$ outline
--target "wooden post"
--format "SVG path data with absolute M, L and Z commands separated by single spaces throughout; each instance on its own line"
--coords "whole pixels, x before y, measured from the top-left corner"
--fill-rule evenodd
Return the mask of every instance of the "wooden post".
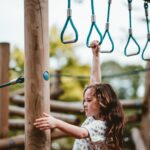
M 48 25 L 48 0 L 25 0 L 25 35 L 25 100 L 26 98 L 25 105 L 25 110 L 26 108 L 25 115 L 25 149 L 28 150 L 50 150 L 50 131 L 48 131 L 48 130 L 44 132 L 37 129 L 33 126 L 33 124 L 36 118 L 41 117 L 43 112 L 45 112 L 49 113 L 50 102 L 49 97 L 50 97 L 49 84 L 49 80 L 44 80 L 43 75 L 44 72 L 49 70 L 49 39 L 48 34 L 49 36 Z
M 8 112 L 9 98 L 8 87 L 4 87 L 6 88 L 1 88 L 0 91 L 0 138 L 3 138 L 8 136 L 8 124 L 9 110 Z M 9 64 L 10 48 L 9 43 L 0 43 L 0 84 L 1 84 L 5 83 L 9 81 Z
M 150 149 L 150 134 L 149 130 L 150 124 L 150 72 L 149 70 L 146 74 L 145 85 L 145 93 L 144 97 L 143 110 L 143 114 L 141 126 L 142 133 L 147 150 L 148 149 Z M 150 68 L 150 62 L 147 63 L 147 68 Z
M 132 128 L 131 130 L 131 134 L 135 147 L 136 150 L 146 150 L 143 140 L 141 136 L 141 134 L 138 128 Z M 148 149 L 147 148 L 147 150 L 148 150 Z
M 150 3 L 150 0 L 146 0 L 146 1 Z

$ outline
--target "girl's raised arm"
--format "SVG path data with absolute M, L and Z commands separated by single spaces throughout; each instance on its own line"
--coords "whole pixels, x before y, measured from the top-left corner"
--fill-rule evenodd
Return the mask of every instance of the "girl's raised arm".
M 100 50 L 99 42 L 97 41 L 93 41 L 90 46 L 91 46 L 92 50 L 92 57 L 93 55 L 92 59 L 91 72 L 90 78 L 90 82 L 91 84 L 100 83 L 101 81 L 100 65 L 99 54 L 99 48 Z

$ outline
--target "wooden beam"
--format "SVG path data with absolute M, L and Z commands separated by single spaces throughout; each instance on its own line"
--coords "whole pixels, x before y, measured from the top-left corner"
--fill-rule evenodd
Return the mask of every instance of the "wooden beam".
M 23 119 L 9 119 L 9 128 L 15 130 L 13 129 L 20 130 L 18 129 L 23 130 L 25 127 L 25 120 Z M 60 118 L 60 119 L 71 124 L 78 125 L 79 125 L 79 120 L 78 122 L 75 120 L 70 120 L 70 116 L 69 118 L 68 116 L 67 121 L 65 120 Z
M 25 136 L 24 135 L 21 135 L 13 137 L 0 140 L 0 149 L 9 149 L 14 147 L 23 145 L 25 140 Z
M 81 113 L 81 111 L 83 108 L 82 102 L 64 102 L 57 100 L 51 100 L 51 110 L 57 112 L 65 112 L 69 113 L 67 112 L 74 113 Z M 142 107 L 142 100 L 120 100 L 121 103 L 124 109 L 128 108 L 133 109 L 141 109 Z M 24 105 L 25 97 L 19 95 L 15 95 L 17 96 L 14 96 L 10 98 L 11 100 L 11 102 L 15 103 L 13 104 L 18 104 L 23 106 Z
M 56 113 L 58 114 L 52 113 L 51 112 L 52 116 L 53 116 L 66 122 L 71 123 L 69 124 L 79 125 L 80 121 L 79 120 L 76 116 L 72 115 L 60 114 Z M 18 129 L 23 130 L 25 126 L 25 120 L 23 119 L 9 119 L 9 128 L 15 130 L 13 129 L 20 130 Z M 140 122 L 141 120 L 141 115 L 137 114 L 131 116 L 125 117 L 126 122 L 125 120 L 126 125 L 127 124 L 135 123 L 136 122 Z
M 24 93 L 25 89 L 23 88 L 16 90 L 10 93 L 9 96 L 10 98 L 17 95 L 21 95 L 24 96 Z
M 14 129 L 12 130 L 16 129 L 19 130 L 20 129 L 24 129 L 25 125 L 25 120 L 23 119 L 9 119 L 9 129 Z
M 63 91 L 62 87 L 60 87 L 61 81 L 61 76 L 60 75 L 61 71 L 60 70 L 56 70 L 55 75 L 55 77 L 52 81 L 51 79 L 50 88 L 51 88 L 50 97 L 52 99 L 58 99 L 58 97 L 62 95 L 64 93 L 64 89 Z
M 143 109 L 143 113 L 141 125 L 141 131 L 145 144 L 147 149 L 150 149 L 150 134 L 149 130 L 150 126 L 150 72 L 149 70 L 146 74 L 145 83 L 145 92 L 144 96 Z M 147 64 L 146 68 L 150 68 L 150 60 Z
M 144 142 L 141 136 L 140 130 L 137 128 L 133 128 L 131 131 L 131 135 L 134 143 L 135 145 L 135 150 L 149 150 L 147 149 L 146 148 Z
M 62 120 L 69 123 L 78 125 L 80 122 L 80 121 L 77 116 L 69 114 L 56 113 L 52 112 L 51 111 L 51 115 L 54 116 L 54 117 Z M 11 116 L 19 116 L 24 117 L 25 111 L 25 109 L 23 108 L 21 108 L 17 106 L 9 106 L 9 112 Z M 15 118 L 16 121 L 12 121 L 15 119 L 11 119 L 12 127 L 14 123 L 15 124 L 23 124 L 20 126 L 24 126 L 24 122 L 20 120 L 20 122 L 18 119 L 18 122 Z
M 60 88 L 58 84 L 61 84 L 59 83 L 60 81 L 60 77 L 58 73 L 58 71 L 57 71 L 56 75 L 57 79 L 56 77 L 55 82 L 53 81 L 50 86 L 51 87 L 50 98 L 53 99 L 57 99 L 58 96 L 62 95 L 64 91 L 62 90 L 64 89 Z M 19 89 L 15 91 L 11 92 L 9 96 L 10 96 L 10 98 L 17 95 L 24 95 L 24 90 L 25 92 L 24 88 L 20 88 L 22 89 Z
M 17 135 L 19 136 L 15 136 L 13 137 L 7 138 L 0 140 L 0 149 L 9 149 L 20 146 L 23 146 L 25 142 L 25 135 Z M 59 130 L 54 130 L 51 135 L 52 135 L 52 140 L 56 140 L 64 137 L 68 137 L 68 135 L 63 132 Z M 42 135 L 42 133 L 44 131 L 40 131 Z M 49 146 L 50 148 L 50 145 Z
M 25 108 L 20 107 L 16 106 L 11 106 L 10 104 L 9 109 L 9 115 L 11 116 L 15 116 L 13 115 L 18 116 L 24 117 L 25 113 Z
M 140 122 L 142 118 L 142 115 L 140 114 L 132 114 L 134 115 L 126 116 L 125 121 L 126 125 L 128 123 L 131 123 Z
M 8 120 L 9 114 L 8 110 L 9 100 L 9 91 L 8 87 L 3 87 L 5 88 L 0 88 L 0 138 L 3 138 L 8 136 Z M 10 47 L 9 43 L 0 43 L 0 84 L 3 84 L 8 82 L 9 80 L 9 63 L 10 51 Z
M 53 140 L 55 140 L 65 137 L 69 137 L 69 135 L 65 133 L 60 130 L 56 129 L 55 128 L 53 132 L 52 130 L 52 137 L 51 137 L 53 142 Z
M 17 105 L 24 106 L 25 101 L 25 97 L 20 95 L 16 95 L 13 94 L 15 93 L 11 93 L 10 95 L 10 100 L 11 102 Z M 11 96 L 12 95 L 13 95 L 15 96 Z
M 49 80 L 45 80 L 43 77 L 44 73 L 49 71 L 49 46 L 48 13 L 48 0 L 26 0 L 24 1 L 25 19 L 25 100 L 26 98 L 25 104 L 26 108 L 25 115 L 26 116 L 25 121 L 25 133 L 26 137 L 25 144 L 25 149 L 30 150 L 50 150 L 50 131 L 41 132 L 33 126 L 33 121 L 34 123 L 35 119 L 40 117 L 43 112 L 45 112 L 49 113 L 50 102 L 49 100 L 50 96 L 49 85 Z

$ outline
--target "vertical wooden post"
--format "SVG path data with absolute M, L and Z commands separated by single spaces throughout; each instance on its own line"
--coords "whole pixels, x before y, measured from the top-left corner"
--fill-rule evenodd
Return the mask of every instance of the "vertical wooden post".
M 26 108 L 25 115 L 25 149 L 28 150 L 50 150 L 50 131 L 46 131 L 44 132 L 37 129 L 33 126 L 33 124 L 36 118 L 41 117 L 43 112 L 45 112 L 49 113 L 50 101 L 49 81 L 44 80 L 43 75 L 44 72 L 49 70 L 49 39 L 48 34 L 49 36 L 48 23 L 48 0 L 25 0 L 25 55 L 25 110 Z
M 142 133 L 145 143 L 147 149 L 150 149 L 150 134 L 149 130 L 150 126 L 150 72 L 149 70 L 146 74 L 145 85 L 145 93 L 144 97 L 143 110 L 143 115 L 142 119 L 141 128 Z M 150 62 L 147 63 L 147 68 L 150 68 Z
M 8 87 L 4 87 L 6 88 L 1 88 L 0 91 L 0 138 L 3 138 L 8 136 L 8 121 L 9 113 L 8 109 L 9 101 L 9 94 Z M 0 84 L 1 84 L 5 83 L 9 81 L 9 64 L 10 48 L 9 43 L 0 43 Z

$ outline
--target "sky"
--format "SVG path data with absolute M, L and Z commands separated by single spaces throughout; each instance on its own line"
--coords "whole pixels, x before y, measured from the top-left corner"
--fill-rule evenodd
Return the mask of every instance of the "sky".
M 143 1 L 141 0 L 133 1 L 132 17 L 132 21 L 133 35 L 141 47 L 141 51 L 139 55 L 128 57 L 124 56 L 124 48 L 127 42 L 129 25 L 129 17 L 127 5 L 127 0 L 112 0 L 111 8 L 110 13 L 110 33 L 112 37 L 115 44 L 115 48 L 113 53 L 107 54 L 101 54 L 101 62 L 110 60 L 114 60 L 118 62 L 123 65 L 129 64 L 140 64 L 145 66 L 146 62 L 142 60 L 141 55 L 143 49 L 147 39 L 147 32 L 146 23 L 141 21 L 142 18 L 145 18 L 144 14 L 145 15 L 143 7 Z M 24 0 L 0 0 L 0 42 L 9 42 L 11 45 L 11 47 L 16 46 L 24 50 Z M 86 47 L 86 39 L 90 28 L 91 22 L 91 11 L 90 0 L 83 0 L 83 3 L 79 4 L 71 0 L 72 14 L 72 19 L 78 31 L 79 37 L 79 41 L 73 45 L 79 45 L 83 43 L 82 47 L 76 47 L 76 53 L 82 63 L 90 63 L 89 59 L 91 56 L 91 50 Z M 61 32 L 63 27 L 66 20 L 67 0 L 49 0 L 49 27 L 50 29 L 53 25 L 57 25 Z M 105 30 L 105 26 L 107 15 L 107 10 L 108 4 L 107 0 L 94 0 L 95 8 L 96 22 L 102 34 L 103 34 Z M 101 49 L 109 48 L 111 43 L 106 39 L 101 46 Z M 136 50 L 135 44 L 131 41 L 129 47 L 129 51 Z M 94 39 L 99 39 L 94 29 L 90 41 Z M 74 35 L 69 25 L 69 28 L 68 32 L 73 35 Z

